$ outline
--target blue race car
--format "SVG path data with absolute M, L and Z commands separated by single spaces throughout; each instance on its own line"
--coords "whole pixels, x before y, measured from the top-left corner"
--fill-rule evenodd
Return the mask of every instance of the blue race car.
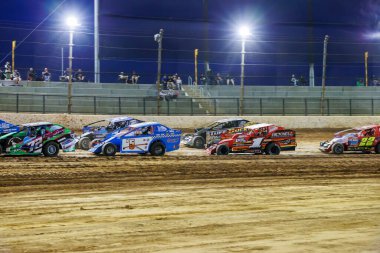
M 172 129 L 156 122 L 146 122 L 132 125 L 127 128 L 118 131 L 103 140 L 88 151 L 98 154 L 103 154 L 107 156 L 114 156 L 116 152 L 124 153 L 145 154 L 149 153 L 155 156 L 159 156 L 163 155 L 167 152 L 173 151 L 179 149 L 181 137 L 181 130 Z
M 142 122 L 142 121 L 129 117 L 119 117 L 115 118 L 111 118 L 106 120 L 97 121 L 89 124 L 83 127 L 82 130 L 83 133 L 80 138 L 78 144 L 78 148 L 85 150 L 89 149 L 97 143 L 98 143 L 103 139 L 107 137 L 107 135 L 113 132 L 126 127 L 130 125 Z M 108 122 L 108 125 L 98 125 L 102 122 Z

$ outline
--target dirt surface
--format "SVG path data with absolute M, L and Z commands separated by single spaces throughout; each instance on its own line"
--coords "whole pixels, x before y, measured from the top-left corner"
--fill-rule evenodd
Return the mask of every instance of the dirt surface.
M 250 155 L 233 155 L 226 157 L 207 156 L 200 150 L 184 148 L 163 157 L 137 156 L 96 157 L 86 152 L 66 153 L 56 158 L 34 157 L 0 157 L 0 252 L 71 252 L 76 251 L 99 252 L 309 252 L 380 252 L 380 155 L 370 154 L 347 154 L 339 156 L 322 154 L 317 149 L 319 141 L 327 139 L 333 131 L 321 131 L 300 130 L 298 136 L 298 147 L 296 152 L 284 152 L 280 156 Z

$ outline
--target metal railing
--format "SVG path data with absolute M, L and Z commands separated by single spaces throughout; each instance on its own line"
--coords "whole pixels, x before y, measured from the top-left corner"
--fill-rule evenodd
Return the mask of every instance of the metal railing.
M 90 96 L 72 96 L 72 113 L 89 114 L 114 114 L 157 115 L 157 104 L 156 97 L 130 97 Z M 289 97 L 285 98 L 271 97 L 262 98 L 252 97 L 245 97 L 243 115 L 321 115 L 321 99 L 317 97 L 313 98 L 309 98 Z M 160 115 L 239 115 L 239 98 L 195 98 L 181 97 L 167 101 L 161 101 L 160 111 Z M 41 94 L 0 94 L 0 111 L 7 112 L 63 113 L 67 113 L 67 96 L 63 95 Z M 324 102 L 324 115 L 380 115 L 380 99 L 372 98 L 367 99 L 363 98 L 354 98 L 350 99 L 338 98 L 326 98 Z M 208 108 L 203 107 L 206 103 Z

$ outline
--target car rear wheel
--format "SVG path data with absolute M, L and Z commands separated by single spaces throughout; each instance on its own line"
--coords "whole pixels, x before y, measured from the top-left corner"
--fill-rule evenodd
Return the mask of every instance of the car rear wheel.
M 332 152 L 335 154 L 342 154 L 344 152 L 344 148 L 343 144 L 339 143 L 334 143 L 336 144 L 333 144 L 332 148 Z
M 58 155 L 59 151 L 59 145 L 55 142 L 48 142 L 48 143 L 44 145 L 42 149 L 42 154 L 43 152 L 44 156 L 50 157 L 54 157 Z
M 107 156 L 114 156 L 116 154 L 117 148 L 115 144 L 111 143 L 105 143 L 107 144 L 103 145 L 102 149 L 102 153 Z
M 204 140 L 201 136 L 197 136 L 199 137 L 195 137 L 194 142 L 193 140 L 194 146 L 195 148 L 200 149 L 204 148 L 205 141 Z
M 160 142 L 156 142 L 152 144 L 149 150 L 150 154 L 156 156 L 161 156 L 165 154 L 165 149 L 164 145 Z
M 380 153 L 380 143 L 378 143 L 375 147 L 375 153 L 378 154 Z
M 228 155 L 229 153 L 229 148 L 228 146 L 223 144 L 224 145 L 218 145 L 216 149 L 216 154 L 219 155 Z
M 268 155 L 279 155 L 281 151 L 281 149 L 279 145 L 273 142 L 267 145 L 265 149 L 265 153 Z
M 91 139 L 88 137 L 83 137 L 79 140 L 78 144 L 79 148 L 85 150 L 89 150 L 90 146 Z

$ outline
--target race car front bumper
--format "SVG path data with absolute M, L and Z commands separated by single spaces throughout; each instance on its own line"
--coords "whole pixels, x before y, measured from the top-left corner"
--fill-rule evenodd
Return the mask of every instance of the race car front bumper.
M 211 145 L 205 150 L 208 155 L 212 155 L 216 153 L 217 146 L 219 145 L 215 144 L 212 144 L 214 145 Z
M 331 143 L 328 141 L 323 141 L 325 142 L 320 142 L 320 145 L 319 150 L 325 153 L 329 153 L 331 150 Z
M 192 135 L 187 135 L 183 137 L 182 136 L 181 143 L 182 144 L 188 147 L 193 147 L 194 145 L 194 135 L 190 134 Z

